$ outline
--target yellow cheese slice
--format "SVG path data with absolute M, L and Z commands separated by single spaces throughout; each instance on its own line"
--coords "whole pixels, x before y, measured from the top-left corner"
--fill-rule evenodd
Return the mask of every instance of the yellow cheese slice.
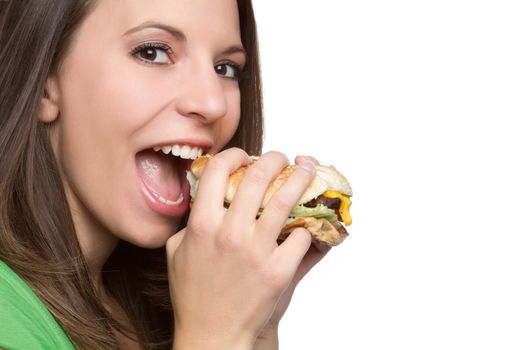
M 340 192 L 330 190 L 323 193 L 324 196 L 330 198 L 339 198 L 341 201 L 341 205 L 339 211 L 339 213 L 345 225 L 351 225 L 352 221 L 349 210 L 352 203 L 349 197 L 349 196 L 341 194 Z

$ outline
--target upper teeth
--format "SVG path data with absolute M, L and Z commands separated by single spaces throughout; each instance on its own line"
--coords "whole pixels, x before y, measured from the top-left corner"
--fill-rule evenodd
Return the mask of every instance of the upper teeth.
M 203 154 L 203 149 L 198 147 L 192 147 L 188 145 L 180 145 L 177 144 L 173 145 L 168 145 L 160 147 L 155 147 L 153 148 L 155 152 L 161 151 L 166 154 L 172 153 L 174 156 L 178 156 L 184 159 L 190 159 L 194 160 Z

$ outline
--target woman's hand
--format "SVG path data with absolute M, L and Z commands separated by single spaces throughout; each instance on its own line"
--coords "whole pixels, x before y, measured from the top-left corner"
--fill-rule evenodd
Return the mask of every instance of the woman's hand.
M 302 279 L 311 269 L 316 264 L 327 254 L 331 247 L 314 242 L 310 247 L 300 264 L 290 284 L 280 298 L 273 314 L 259 335 L 254 346 L 254 350 L 264 350 L 277 349 L 278 339 L 278 325 L 288 307 L 295 289 L 297 285 Z M 311 162 L 316 165 L 320 164 L 315 158 L 306 156 L 306 157 L 297 156 L 294 162 L 299 165 L 304 162 Z
M 302 271 L 309 268 L 301 263 L 311 244 L 311 236 L 305 229 L 297 229 L 280 245 L 276 245 L 276 240 L 290 212 L 312 180 L 315 173 L 312 162 L 306 162 L 296 169 L 289 179 L 273 196 L 257 221 L 256 216 L 267 188 L 272 181 L 289 162 L 282 154 L 275 152 L 266 153 L 248 170 L 228 210 L 224 209 L 223 204 L 229 176 L 236 169 L 251 162 L 247 154 L 239 149 L 229 149 L 214 156 L 209 162 L 200 180 L 198 192 L 190 214 L 187 227 L 169 239 L 167 246 L 171 297 L 174 310 L 175 324 L 175 345 L 176 349 L 195 348 L 251 349 L 257 336 L 272 317 L 280 297 L 289 298 L 285 292 L 297 275 L 298 267 L 303 266 Z
M 288 307 L 295 289 L 300 280 L 310 271 L 312 267 L 324 257 L 331 248 L 329 246 L 318 244 L 314 242 L 306 254 L 297 271 L 291 283 L 279 300 L 275 310 L 268 322 L 258 336 L 253 348 L 255 350 L 271 350 L 278 349 L 278 329 L 279 323 Z

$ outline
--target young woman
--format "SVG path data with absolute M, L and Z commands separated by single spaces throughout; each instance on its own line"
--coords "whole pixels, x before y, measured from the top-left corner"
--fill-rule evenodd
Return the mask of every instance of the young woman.
M 300 166 L 272 200 L 258 220 L 254 219 L 267 186 L 288 161 L 282 153 L 268 151 L 249 171 L 228 211 L 222 208 L 228 175 L 237 167 L 250 163 L 248 154 L 260 154 L 262 139 L 262 109 L 255 21 L 250 1 L 240 0 L 97 0 L 13 0 L 0 3 L 0 349 L 277 349 L 277 327 L 301 278 L 327 253 L 314 247 L 306 230 L 298 229 L 279 247 L 275 240 L 289 212 L 313 177 L 315 158 L 299 157 L 295 160 Z M 183 176 L 193 157 L 202 152 L 216 153 L 203 174 L 196 200 L 189 215 L 188 183 Z

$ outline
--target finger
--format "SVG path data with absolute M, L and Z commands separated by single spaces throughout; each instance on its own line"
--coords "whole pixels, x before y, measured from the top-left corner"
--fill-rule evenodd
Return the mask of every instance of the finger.
M 208 220 L 212 213 L 223 212 L 225 195 L 227 190 L 229 176 L 237 169 L 252 162 L 250 158 L 244 150 L 237 148 L 231 148 L 217 154 L 209 160 L 199 181 L 198 189 L 194 201 L 192 208 L 192 213 L 189 219 Z
M 304 161 L 310 160 L 312 162 L 316 165 L 320 165 L 319 161 L 315 158 L 311 156 L 310 156 L 298 155 L 300 156 L 296 156 L 295 160 L 295 164 L 299 165 Z
M 255 163 L 249 167 L 239 186 L 229 207 L 226 220 L 230 221 L 240 226 L 252 225 L 255 221 L 268 188 L 272 182 L 288 164 L 288 159 L 283 153 L 271 151 L 265 154 Z
M 330 246 L 313 241 L 307 252 L 304 257 L 299 267 L 294 279 L 294 283 L 298 283 L 320 260 L 324 258 L 331 248 Z
M 291 232 L 291 233 L 283 243 L 277 247 L 274 253 L 274 262 L 284 273 L 290 276 L 290 282 L 293 279 L 302 261 L 310 248 L 312 240 L 310 233 L 305 228 L 297 228 Z
M 288 179 L 272 197 L 261 214 L 257 224 L 259 231 L 264 232 L 261 236 L 261 240 L 265 241 L 268 245 L 274 246 L 278 236 L 290 213 L 312 181 L 315 176 L 315 167 L 313 163 L 309 161 L 303 161 L 301 165 L 296 167 L 294 171 Z

